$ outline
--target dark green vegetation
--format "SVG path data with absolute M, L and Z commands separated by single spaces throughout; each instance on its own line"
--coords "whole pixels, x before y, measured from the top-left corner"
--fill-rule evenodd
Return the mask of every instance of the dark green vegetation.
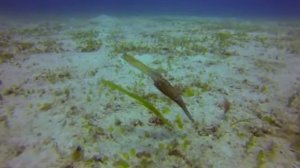
M 10 60 L 14 57 L 13 54 L 5 52 L 0 52 L 0 64 L 4 62 L 6 62 Z
M 172 128 L 172 126 L 170 122 L 166 119 L 164 118 L 162 113 L 157 109 L 156 109 L 154 105 L 153 105 L 149 102 L 143 98 L 137 95 L 122 88 L 121 86 L 117 85 L 110 81 L 104 80 L 102 81 L 103 85 L 107 86 L 112 89 L 117 90 L 131 97 L 136 100 L 151 111 L 156 116 L 160 119 L 163 123 L 164 124 L 169 127 Z
M 7 62 L 8 60 L 21 59 L 25 58 L 31 54 L 48 53 L 59 53 L 65 51 L 62 44 L 55 36 L 62 31 L 62 26 L 56 22 L 52 24 L 42 24 L 31 26 L 24 28 L 17 28 L 15 27 L 10 29 L 4 30 L 0 32 L 0 63 Z
M 238 56 L 239 52 L 235 49 L 242 47 L 242 48 L 255 44 L 256 46 L 260 46 L 268 48 L 275 47 L 288 49 L 292 53 L 299 53 L 297 46 L 299 46 L 299 34 L 298 30 L 293 30 L 287 31 L 288 29 L 281 28 L 277 25 L 262 25 L 251 23 L 240 23 L 234 20 L 222 21 L 187 21 L 181 20 L 179 21 L 168 21 L 164 22 L 163 26 L 168 27 L 166 26 L 174 27 L 174 29 L 170 28 L 161 30 L 137 31 L 134 38 L 126 38 L 125 32 L 118 31 L 118 38 L 112 38 L 107 40 L 111 47 L 112 55 L 122 54 L 125 52 L 130 52 L 133 54 L 154 54 L 164 56 L 188 56 L 213 54 L 221 57 Z
M 64 82 L 62 81 L 70 80 L 72 77 L 70 70 L 66 68 L 59 68 L 54 70 L 46 69 L 41 72 L 41 73 L 34 77 L 35 80 L 40 80 L 47 81 L 52 84 L 59 82 Z
M 113 42 L 112 47 L 112 53 L 115 54 L 127 52 L 131 52 L 134 54 L 143 54 L 143 53 L 178 56 L 207 55 L 205 54 L 212 53 L 225 56 L 231 56 L 237 54 L 229 48 L 236 45 L 238 46 L 242 46 L 251 39 L 248 33 L 244 31 L 236 32 L 232 30 L 220 29 L 214 29 L 205 31 L 203 27 L 205 25 L 197 25 L 200 27 L 193 25 L 192 28 L 186 27 L 182 28 L 182 30 L 164 30 L 153 32 L 140 32 L 138 38 L 143 40 L 139 41 L 125 40 L 125 39 Z
M 52 53 L 63 53 L 69 51 L 73 49 L 69 44 L 67 40 L 71 39 L 75 44 L 75 50 L 82 52 L 91 52 L 99 50 L 101 48 L 102 44 L 101 40 L 98 37 L 99 32 L 94 30 L 85 30 L 73 31 L 69 32 L 61 24 L 57 23 L 49 23 L 45 24 L 41 24 L 30 26 L 23 28 L 13 28 L 6 30 L 0 31 L 0 63 L 7 62 L 10 60 L 19 59 L 25 58 L 33 54 Z
M 134 37 L 128 36 L 127 32 L 123 30 L 122 25 L 120 25 L 105 34 L 100 33 L 101 28 L 96 27 L 87 29 L 71 30 L 63 24 L 59 23 L 47 23 L 37 24 L 23 28 L 14 27 L 0 32 L 0 62 L 6 62 L 21 55 L 26 55 L 40 53 L 60 53 L 70 51 L 74 48 L 69 48 L 67 40 L 71 39 L 75 43 L 75 49 L 80 52 L 91 52 L 98 51 L 104 44 L 108 44 L 107 46 L 110 51 L 109 55 L 113 55 L 122 54 L 126 52 L 132 52 L 132 54 L 154 54 L 171 57 L 180 56 L 188 56 L 213 54 L 221 57 L 236 56 L 240 55 L 234 47 L 244 47 L 253 42 L 264 47 L 271 47 L 275 46 L 279 48 L 286 49 L 290 52 L 296 54 L 300 53 L 298 48 L 299 44 L 300 34 L 298 30 L 292 29 L 284 29 L 277 25 L 271 25 L 264 26 L 253 23 L 243 23 L 233 20 L 221 21 L 199 20 L 178 20 L 174 21 L 166 20 L 154 19 L 154 25 L 166 27 L 165 29 L 148 29 L 134 30 Z M 81 23 L 76 26 L 82 26 L 89 23 Z M 290 26 L 296 26 L 291 23 Z M 97 26 L 98 23 L 93 25 Z
M 78 51 L 83 52 L 91 52 L 96 51 L 100 49 L 102 44 L 101 40 L 98 38 L 99 32 L 94 30 L 88 30 L 86 31 L 75 31 L 70 33 L 71 39 L 76 42 L 77 47 L 76 47 Z

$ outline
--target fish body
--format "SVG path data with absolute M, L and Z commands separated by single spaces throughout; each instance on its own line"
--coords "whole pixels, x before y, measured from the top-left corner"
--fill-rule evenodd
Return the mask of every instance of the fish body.
M 153 69 L 144 64 L 132 56 L 128 54 L 124 54 L 123 59 L 125 60 L 132 65 L 137 68 L 141 71 L 149 76 L 150 76 L 153 81 L 156 88 L 158 89 L 165 95 L 175 102 L 182 108 L 184 112 L 191 121 L 194 122 L 194 120 L 191 115 L 186 106 L 181 96 L 181 93 L 174 87 L 170 84 L 168 80 L 167 80 L 159 73 Z
M 191 121 L 194 122 L 194 120 L 191 115 L 186 106 L 183 100 L 179 91 L 174 87 L 165 79 L 158 73 L 153 71 L 150 75 L 152 79 L 154 82 L 155 87 L 160 90 L 163 94 L 167 96 L 175 102 L 182 108 L 184 112 Z

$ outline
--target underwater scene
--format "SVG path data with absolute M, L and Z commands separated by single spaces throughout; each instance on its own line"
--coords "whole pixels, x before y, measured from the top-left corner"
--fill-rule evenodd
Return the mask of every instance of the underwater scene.
M 239 1 L 229 0 L 195 1 L 121 0 L 117 1 L 99 0 L 81 1 L 77 0 L 51 1 L 23 0 L 11 1 L 3 0 L 0 10 L 0 168 L 300 168 L 300 2 L 291 0 L 283 1 Z

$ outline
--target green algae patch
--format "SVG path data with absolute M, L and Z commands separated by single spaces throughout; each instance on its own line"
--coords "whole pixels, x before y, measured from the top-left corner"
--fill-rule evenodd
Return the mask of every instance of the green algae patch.
M 71 38 L 77 45 L 76 49 L 81 52 L 92 52 L 96 51 L 100 49 L 102 45 L 102 41 L 98 38 L 99 34 L 99 32 L 94 30 L 87 30 L 83 31 L 75 31 L 70 33 Z
M 73 161 L 78 162 L 76 161 L 81 161 L 84 157 L 83 149 L 79 146 L 77 146 L 75 150 L 72 152 L 71 157 Z
M 5 52 L 0 52 L 0 64 L 5 63 L 3 62 L 7 62 L 13 58 L 15 56 L 13 54 Z
M 130 166 L 128 162 L 124 160 L 121 159 L 113 163 L 113 166 L 117 168 L 129 168 Z
M 103 85 L 107 86 L 112 89 L 120 92 L 127 95 L 132 98 L 136 100 L 141 104 L 148 109 L 163 122 L 163 124 L 171 128 L 172 128 L 172 124 L 165 118 L 163 116 L 161 112 L 152 104 L 143 98 L 137 95 L 126 90 L 120 86 L 116 84 L 111 81 L 105 80 L 103 80 L 102 83 Z
M 262 150 L 260 150 L 257 156 L 257 168 L 263 168 L 267 167 L 265 166 L 266 162 L 266 155 L 264 151 Z
M 178 128 L 183 129 L 184 126 L 183 121 L 180 115 L 176 115 L 176 117 L 175 121 L 178 127 Z

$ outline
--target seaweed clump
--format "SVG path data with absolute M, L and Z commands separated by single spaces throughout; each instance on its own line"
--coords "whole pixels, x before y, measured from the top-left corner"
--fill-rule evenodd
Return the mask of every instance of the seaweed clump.
M 149 102 L 143 98 L 137 95 L 126 90 L 120 86 L 116 84 L 111 81 L 105 80 L 103 80 L 102 83 L 103 84 L 106 86 L 107 86 L 112 89 L 116 90 L 127 95 L 132 98 L 136 100 L 140 103 L 145 107 L 148 109 L 157 117 L 163 122 L 163 124 L 170 128 L 172 128 L 172 126 L 170 122 L 166 119 L 164 117 L 161 112 L 157 109 Z
M 70 33 L 72 40 L 74 40 L 77 46 L 76 49 L 80 51 L 81 52 L 91 52 L 99 50 L 101 47 L 102 43 L 100 39 L 98 39 L 99 32 L 98 31 L 91 30 L 87 31 L 78 31 Z
M 7 62 L 13 58 L 15 56 L 13 54 L 5 52 L 1 52 L 0 50 L 0 64 L 5 63 L 3 62 Z
M 67 69 L 65 69 L 59 68 L 54 70 L 46 69 L 39 74 L 40 75 L 35 76 L 35 80 L 44 80 L 50 82 L 52 84 L 54 84 L 58 82 L 68 80 L 72 78 L 72 76 L 71 72 Z
M 73 151 L 71 156 L 73 161 L 81 161 L 84 157 L 84 152 L 81 146 L 77 146 L 75 150 Z
M 65 51 L 65 50 L 62 45 L 62 43 L 60 43 L 52 39 L 46 39 L 48 40 L 41 41 L 39 42 L 40 46 L 40 52 L 44 52 L 48 53 L 51 52 L 58 53 L 64 51 Z

